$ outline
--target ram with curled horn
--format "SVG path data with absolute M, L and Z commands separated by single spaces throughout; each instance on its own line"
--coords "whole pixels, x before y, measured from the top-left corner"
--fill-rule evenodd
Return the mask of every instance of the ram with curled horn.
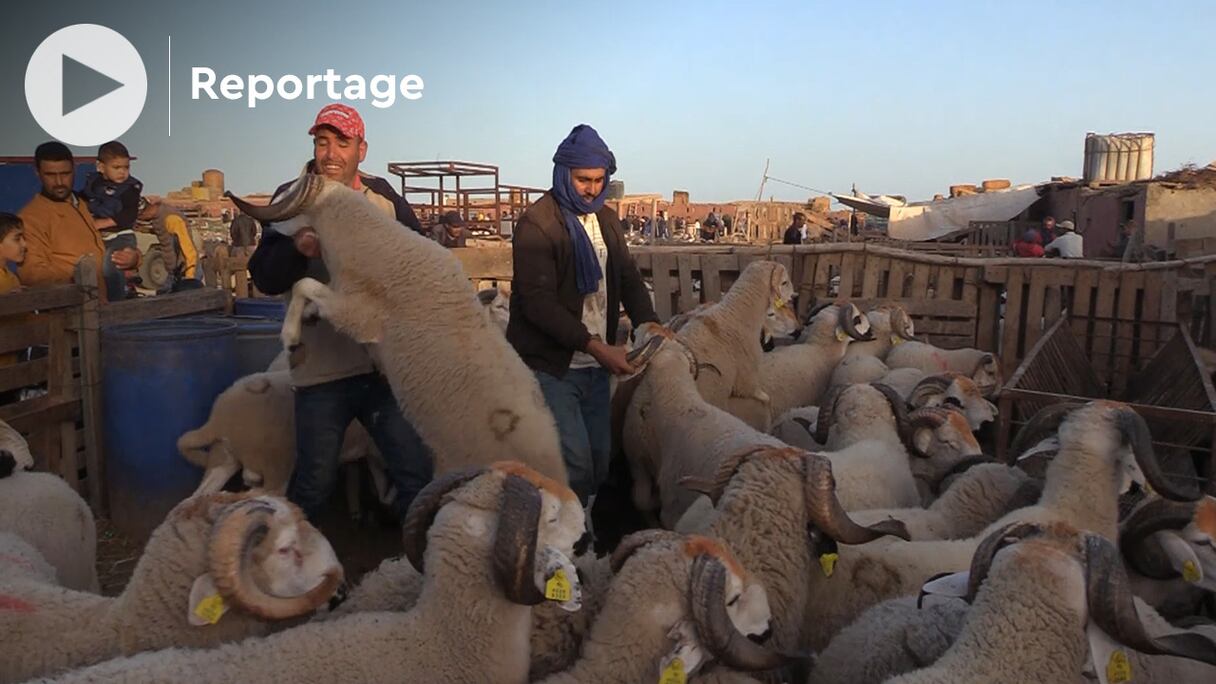
M 290 236 L 304 228 L 315 230 L 330 282 L 304 277 L 294 284 L 281 334 L 284 345 L 307 360 L 308 348 L 300 347 L 306 307 L 315 306 L 318 315 L 354 341 L 372 345 L 372 354 L 404 413 L 433 454 L 436 475 L 488 464 L 491 459 L 517 459 L 560 481 L 567 480 L 555 424 L 535 376 L 485 314 L 470 281 L 452 252 L 400 225 L 358 191 L 306 171 L 282 197 L 266 206 L 257 206 L 228 194 L 241 211 L 267 224 L 267 231 Z M 477 397 L 464 411 L 453 412 L 445 396 Z

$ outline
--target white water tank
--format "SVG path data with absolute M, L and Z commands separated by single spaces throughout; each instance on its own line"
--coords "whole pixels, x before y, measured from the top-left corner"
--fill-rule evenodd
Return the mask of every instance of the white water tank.
M 1102 181 L 1125 182 L 1149 179 L 1153 174 L 1153 157 L 1154 133 L 1128 133 L 1103 135 L 1088 133 L 1085 140 L 1085 152 L 1083 170 L 1083 181 L 1088 182 Z

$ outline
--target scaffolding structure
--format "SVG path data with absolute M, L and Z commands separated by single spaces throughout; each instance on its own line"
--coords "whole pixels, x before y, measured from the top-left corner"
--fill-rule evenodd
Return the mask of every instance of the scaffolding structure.
M 445 212 L 457 211 L 466 222 L 466 229 L 472 238 L 513 234 L 514 224 L 522 212 L 545 189 L 500 183 L 499 169 L 496 165 L 452 160 L 392 162 L 388 163 L 388 172 L 400 178 L 401 193 L 415 208 L 424 226 L 435 225 Z

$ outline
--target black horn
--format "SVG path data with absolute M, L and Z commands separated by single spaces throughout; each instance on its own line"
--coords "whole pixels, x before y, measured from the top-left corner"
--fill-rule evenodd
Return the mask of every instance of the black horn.
M 421 573 L 424 568 L 424 556 L 427 543 L 427 533 L 443 502 L 444 497 L 450 492 L 462 486 L 486 471 L 482 466 L 449 473 L 434 479 L 419 492 L 411 504 L 403 523 L 403 538 L 404 554 L 416 570 Z
M 896 536 L 907 541 L 910 537 L 904 523 L 894 519 L 885 520 L 870 526 L 862 526 L 850 518 L 837 497 L 830 461 L 824 456 L 817 454 L 805 454 L 804 459 L 804 494 L 808 518 L 811 524 L 837 542 L 853 545 L 866 543 L 887 535 Z
M 508 474 L 504 480 L 492 561 L 494 574 L 508 599 L 515 603 L 523 605 L 535 605 L 544 601 L 544 596 L 536 585 L 536 555 L 542 500 L 542 494 L 532 483 L 517 475 Z
M 1121 407 L 1117 413 L 1116 423 L 1125 443 L 1131 447 L 1135 458 L 1149 484 L 1166 498 L 1178 501 L 1194 501 L 1199 499 L 1202 493 L 1195 479 L 1188 479 L 1187 474 L 1181 473 L 1171 476 L 1164 471 L 1152 445 L 1152 438 L 1147 424 L 1144 419 L 1130 407 Z

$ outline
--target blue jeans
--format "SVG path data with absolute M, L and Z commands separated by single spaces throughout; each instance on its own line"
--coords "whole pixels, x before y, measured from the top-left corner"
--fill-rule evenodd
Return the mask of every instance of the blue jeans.
M 333 490 L 340 465 L 340 453 L 346 429 L 357 418 L 366 429 L 383 456 L 389 477 L 397 489 L 393 509 L 399 520 L 403 520 L 409 505 L 421 489 L 432 479 L 433 467 L 430 451 L 403 415 L 385 379 L 378 372 L 296 389 L 295 398 L 297 461 L 287 489 L 287 498 L 301 507 L 310 520 L 316 520 Z
M 584 506 L 607 478 L 610 461 L 610 397 L 608 372 L 601 368 L 570 369 L 562 380 L 541 371 L 535 372 L 547 404 L 555 418 L 559 434 L 561 449 L 570 486 Z
M 118 235 L 103 236 L 103 242 L 105 249 L 102 266 L 103 276 L 106 286 L 108 301 L 120 301 L 126 298 L 127 287 L 125 273 L 116 267 L 111 260 L 111 256 L 115 251 L 127 248 L 138 249 L 137 241 L 134 234 L 129 232 Z

